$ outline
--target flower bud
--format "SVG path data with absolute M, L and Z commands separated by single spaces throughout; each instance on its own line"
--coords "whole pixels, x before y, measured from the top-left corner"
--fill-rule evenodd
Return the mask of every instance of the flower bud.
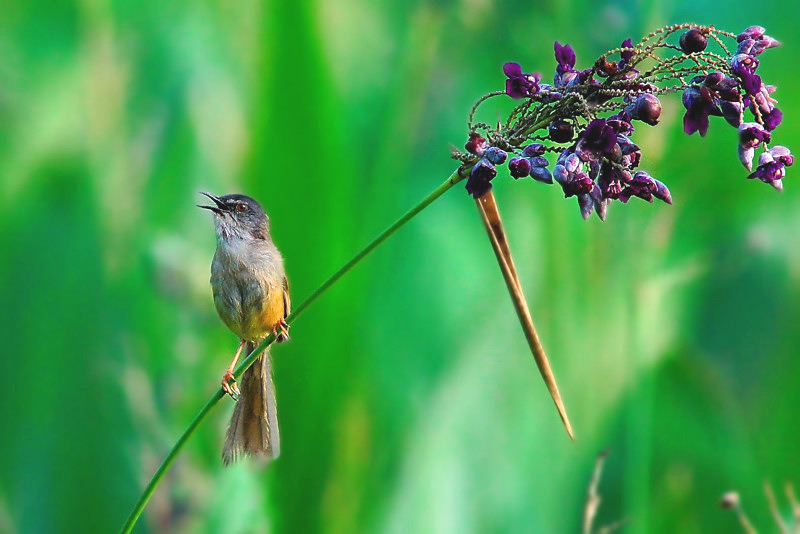
M 738 102 L 729 102 L 724 100 L 720 102 L 720 109 L 724 118 L 731 126 L 738 127 L 742 122 L 743 106 Z
M 565 166 L 561 164 L 557 164 L 554 169 L 553 177 L 560 185 L 565 186 L 570 180 L 570 175 Z
M 509 162 L 509 170 L 512 177 L 516 179 L 524 177 L 529 175 L 531 170 L 531 165 L 528 159 L 521 157 L 513 157 Z
M 631 116 L 634 119 L 640 120 L 654 127 L 658 122 L 662 109 L 660 101 L 654 94 L 645 93 L 638 96 L 635 102 L 625 109 Z
M 740 505 L 740 500 L 738 492 L 726 492 L 722 497 L 720 503 L 721 508 L 726 509 L 737 509 Z
M 568 156 L 565 160 L 564 164 L 566 168 L 569 173 L 576 173 L 580 167 L 581 167 L 582 163 L 580 159 L 577 155 L 573 153 Z
M 485 152 L 485 156 L 492 164 L 497 165 L 501 165 L 506 162 L 507 157 L 507 153 L 501 149 L 497 147 L 489 147 Z
M 540 143 L 534 143 L 528 145 L 523 148 L 522 155 L 526 157 L 542 156 L 545 152 L 545 145 Z
M 532 167 L 547 167 L 549 164 L 548 160 L 545 157 L 541 156 L 537 156 L 529 158 L 529 161 Z
M 737 42 L 741 42 L 746 39 L 752 39 L 756 40 L 761 38 L 764 36 L 766 29 L 763 27 L 757 25 L 753 25 L 745 29 L 745 31 L 736 36 Z
M 695 28 L 689 30 L 682 35 L 679 42 L 681 50 L 685 53 L 691 53 L 702 52 L 707 47 L 707 38 L 700 29 Z
M 566 121 L 558 119 L 552 122 L 549 127 L 549 138 L 556 143 L 564 143 L 573 139 L 574 133 L 572 124 Z
M 482 158 L 473 168 L 467 181 L 466 186 L 467 191 L 475 198 L 479 198 L 492 188 L 490 181 L 496 176 L 497 172 L 495 166 L 490 163 L 486 158 Z
M 666 185 L 658 180 L 653 179 L 656 187 L 655 191 L 653 191 L 653 195 L 657 198 L 671 205 L 673 202 L 670 192 Z
M 792 166 L 794 158 L 789 149 L 783 146 L 777 145 L 770 148 L 770 154 L 772 155 L 773 159 L 781 162 L 786 166 Z
M 465 149 L 469 152 L 476 155 L 481 156 L 488 146 L 488 142 L 481 135 L 476 132 L 470 132 L 469 139 L 465 145 Z
M 762 113 L 762 117 L 764 121 L 764 125 L 767 130 L 771 131 L 775 129 L 782 121 L 782 113 L 780 109 L 774 107 L 768 112 Z
M 544 183 L 549 184 L 553 184 L 553 177 L 550 172 L 546 167 L 532 167 L 530 172 L 530 176 L 535 180 Z
M 590 194 L 579 194 L 577 198 L 581 214 L 584 220 L 587 220 L 593 211 L 594 209 L 594 202 Z
M 746 147 L 740 144 L 737 150 L 740 161 L 748 171 L 752 171 L 752 164 L 755 152 L 755 149 L 752 147 Z

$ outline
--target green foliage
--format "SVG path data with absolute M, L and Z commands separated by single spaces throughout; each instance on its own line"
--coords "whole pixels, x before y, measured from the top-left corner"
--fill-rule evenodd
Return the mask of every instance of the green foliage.
M 110 532 L 119 528 L 152 472 L 215 388 L 238 342 L 215 316 L 207 278 L 214 244 L 210 215 L 195 208 L 199 191 L 246 192 L 265 204 L 298 302 L 372 238 L 453 172 L 447 144 L 463 144 L 467 112 L 478 95 L 503 87 L 502 62 L 517 61 L 550 77 L 553 40 L 574 44 L 580 62 L 662 24 L 690 20 L 734 31 L 760 23 L 785 46 L 766 52 L 759 71 L 776 83 L 785 118 L 776 135 L 791 148 L 798 135 L 797 75 L 784 67 L 799 56 L 790 4 L 755 15 L 743 2 L 722 10 L 691 2 L 650 12 L 615 4 L 466 3 L 274 2 L 146 2 L 21 3 L 5 7 L 0 22 L 0 228 L 0 322 L 3 341 L 0 399 L 0 532 Z M 291 343 L 274 348 L 283 456 L 267 469 L 244 464 L 223 470 L 219 453 L 230 406 L 226 400 L 194 437 L 151 502 L 136 532 L 577 532 L 595 454 L 612 447 L 600 488 L 604 498 L 597 524 L 629 517 L 625 532 L 711 532 L 736 530 L 735 517 L 717 509 L 717 498 L 730 488 L 739 490 L 755 524 L 770 524 L 760 481 L 800 480 L 793 448 L 797 435 L 800 260 L 796 247 L 800 189 L 790 168 L 784 195 L 747 180 L 735 152 L 735 130 L 716 120 L 703 141 L 683 136 L 679 98 L 664 98 L 663 126 L 636 132 L 652 175 L 669 183 L 676 206 L 613 205 L 607 222 L 582 221 L 574 204 L 546 185 L 498 177 L 496 190 L 525 290 L 576 431 L 577 443 L 568 441 L 529 353 L 473 203 L 460 186 L 441 198 L 341 281 L 293 326 Z

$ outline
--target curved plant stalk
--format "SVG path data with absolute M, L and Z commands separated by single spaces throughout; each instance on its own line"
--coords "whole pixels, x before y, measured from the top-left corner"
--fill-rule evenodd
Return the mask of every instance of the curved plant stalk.
M 536 330 L 522 289 L 493 192 L 489 191 L 475 200 L 490 240 L 526 338 L 537 366 L 555 404 L 568 435 L 574 440 L 574 434 L 553 373 L 547 357 Z
M 287 319 L 287 324 L 292 324 L 310 305 L 356 265 L 400 228 L 456 184 L 465 178 L 458 168 L 439 186 L 372 241 L 336 272 L 305 300 L 296 307 L 294 311 Z M 202 421 L 225 395 L 221 386 L 208 400 L 181 435 L 156 471 L 120 530 L 122 534 L 130 533 L 141 515 L 149 500 L 185 444 Z M 234 371 L 234 376 L 238 379 L 255 360 L 274 340 L 274 334 L 269 334 Z
M 392 224 L 324 282 L 306 299 L 294 308 L 293 312 L 287 319 L 287 323 L 291 324 L 315 301 L 350 270 L 404 225 L 455 185 L 465 179 L 468 172 L 476 162 L 477 158 L 472 161 L 462 161 L 462 165 L 452 173 L 445 181 Z M 202 421 L 225 395 L 221 386 L 206 402 L 181 435 L 153 475 L 120 531 L 123 534 L 130 533 L 156 489 L 185 444 Z M 234 371 L 234 376 L 238 379 L 255 360 L 275 339 L 271 333 L 267 338 L 262 341 Z M 531 132 L 544 127 L 553 119 L 552 115 L 547 114 L 531 127 Z M 558 409 L 571 437 L 572 433 L 562 404 Z M 549 383 L 543 370 L 542 372 L 552 396 L 551 382 L 555 385 L 554 377 Z M 554 399 L 559 407 L 560 397 L 556 388 Z M 539 342 L 540 354 L 544 354 Z M 537 351 L 533 349 L 535 359 Z

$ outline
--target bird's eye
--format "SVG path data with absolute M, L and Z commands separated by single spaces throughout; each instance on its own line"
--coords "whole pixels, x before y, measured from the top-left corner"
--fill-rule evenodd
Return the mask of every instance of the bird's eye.
M 249 210 L 247 205 L 243 203 L 240 203 L 236 205 L 236 211 L 240 213 L 243 213 Z

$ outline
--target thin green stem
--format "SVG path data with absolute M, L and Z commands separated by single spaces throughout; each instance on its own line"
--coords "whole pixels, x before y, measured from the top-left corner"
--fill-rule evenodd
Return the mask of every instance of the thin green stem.
M 459 170 L 455 170 L 443 183 L 378 236 L 335 273 L 302 303 L 297 307 L 286 321 L 290 323 L 298 316 L 313 302 L 366 256 L 387 239 L 396 231 L 443 194 L 453 186 L 464 178 L 459 174 Z
M 443 183 L 367 245 L 341 268 L 337 271 L 304 301 L 297 306 L 294 311 L 287 319 L 287 323 L 291 323 L 316 300 L 349 271 L 400 228 L 456 184 L 464 178 L 457 169 Z M 184 446 L 195 430 L 212 409 L 225 395 L 221 386 L 192 420 L 153 475 L 127 519 L 120 532 L 124 534 L 130 533 L 156 489 Z M 274 335 L 270 333 L 235 370 L 234 375 L 238 378 L 274 340 Z

